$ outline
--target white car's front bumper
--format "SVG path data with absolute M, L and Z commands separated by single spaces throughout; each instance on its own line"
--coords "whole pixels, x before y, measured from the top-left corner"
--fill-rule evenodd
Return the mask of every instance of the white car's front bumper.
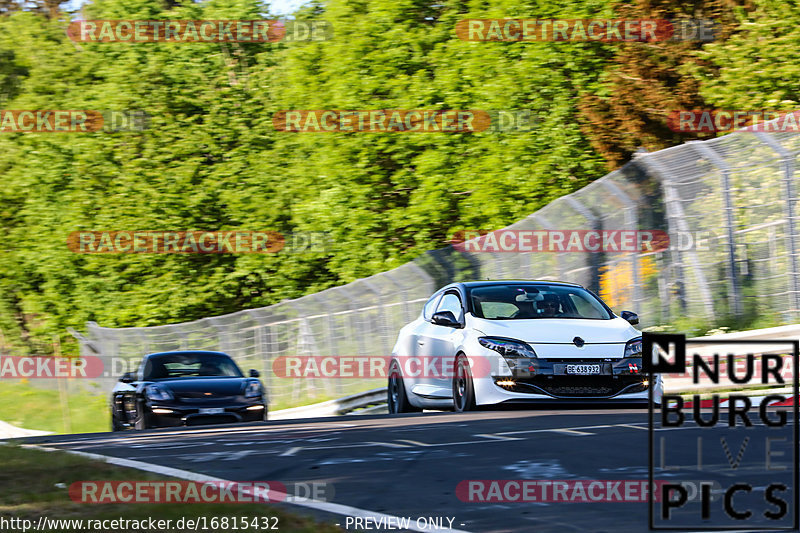
M 575 387 L 561 387 L 557 385 L 560 376 L 554 376 L 552 380 L 557 386 L 548 387 L 524 386 L 527 384 L 509 377 L 485 377 L 473 379 L 475 391 L 476 405 L 489 405 L 505 403 L 554 401 L 565 402 L 596 402 L 645 403 L 649 401 L 649 382 L 645 388 L 641 386 L 620 385 L 616 387 L 607 387 L 605 382 L 610 380 L 605 379 L 596 387 L 603 390 L 592 391 L 591 377 L 587 375 L 585 380 L 581 380 L 586 386 Z M 660 403 L 663 392 L 663 383 L 657 375 L 653 390 L 654 403 Z M 574 389 L 583 389 L 580 393 L 576 393 Z M 611 378 L 611 376 L 597 376 L 601 378 Z M 609 392 L 605 391 L 610 388 Z

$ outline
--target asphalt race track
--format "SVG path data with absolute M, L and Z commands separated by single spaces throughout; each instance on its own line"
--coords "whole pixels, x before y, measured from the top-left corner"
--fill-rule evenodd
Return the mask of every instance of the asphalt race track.
M 244 426 L 212 426 L 187 429 L 27 438 L 28 443 L 137 460 L 237 481 L 323 482 L 334 485 L 333 502 L 363 510 L 401 517 L 455 517 L 452 529 L 474 532 L 640 532 L 648 529 L 647 503 L 618 502 L 580 503 L 551 502 L 467 502 L 457 499 L 456 487 L 462 480 L 648 480 L 648 449 L 647 410 L 581 410 L 514 410 L 467 413 L 426 413 L 391 417 L 383 415 L 278 421 Z M 668 463 L 694 465 L 697 454 L 695 446 L 697 428 L 689 427 L 673 431 Z M 720 450 L 717 437 L 716 451 L 709 447 L 703 468 L 718 474 L 723 487 L 726 477 L 747 472 L 766 484 L 771 479 L 769 471 L 759 475 L 758 466 L 731 470 Z M 756 437 L 769 430 L 756 419 L 748 434 Z M 315 513 L 332 523 L 345 524 L 345 516 Z M 729 442 L 735 457 L 741 439 Z M 753 447 L 752 453 L 763 462 L 764 452 Z M 763 504 L 752 509 L 757 514 L 768 508 Z M 718 501 L 712 504 L 714 514 L 722 508 Z M 675 445 L 675 438 L 683 439 L 684 445 Z M 744 463 L 751 457 L 747 450 Z

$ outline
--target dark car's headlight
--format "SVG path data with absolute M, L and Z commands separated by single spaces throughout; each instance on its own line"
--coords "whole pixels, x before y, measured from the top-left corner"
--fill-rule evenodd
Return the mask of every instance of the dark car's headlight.
M 642 339 L 643 338 L 639 337 L 632 340 L 628 341 L 625 348 L 624 357 L 642 357 Z
M 491 350 L 498 352 L 506 358 L 536 358 L 537 356 L 534 350 L 525 342 L 509 339 L 486 337 L 481 337 L 477 340 L 481 345 Z
M 248 398 L 262 396 L 262 387 L 259 381 L 251 381 L 247 383 L 245 389 L 244 396 Z
M 157 385 L 148 385 L 145 389 L 146 396 L 149 400 L 160 401 L 166 400 L 170 400 L 174 399 L 172 393 L 165 387 Z

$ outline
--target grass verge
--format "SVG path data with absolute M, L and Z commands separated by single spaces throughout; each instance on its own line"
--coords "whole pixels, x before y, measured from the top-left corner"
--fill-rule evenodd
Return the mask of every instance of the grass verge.
M 67 406 L 65 410 L 57 388 L 43 388 L 24 381 L 0 381 L 0 420 L 27 429 L 47 431 L 58 434 L 75 433 L 89 433 L 110 431 L 109 394 L 102 395 L 72 388 L 67 396 Z M 364 384 L 359 382 L 347 383 L 334 393 L 320 392 L 313 397 L 302 401 L 292 402 L 288 394 L 275 395 L 282 400 L 270 400 L 269 410 L 273 411 L 330 400 L 385 385 L 380 381 L 375 379 L 376 385 Z
M 108 403 L 108 398 L 85 391 L 70 390 L 67 400 L 66 413 L 57 388 L 43 388 L 21 381 L 0 381 L 0 420 L 22 428 L 49 431 L 55 433 L 83 433 L 109 431 L 110 427 Z
M 172 520 L 173 525 L 181 518 L 207 517 L 208 531 L 234 531 L 234 528 L 210 527 L 212 517 L 231 517 L 246 518 L 251 521 L 258 517 L 258 524 L 263 524 L 263 517 L 271 517 L 269 524 L 277 524 L 277 531 L 304 533 L 329 533 L 342 532 L 340 528 L 289 512 L 282 508 L 267 504 L 230 503 L 220 504 L 132 504 L 92 504 L 73 502 L 68 495 L 68 487 L 74 481 L 100 481 L 165 480 L 169 478 L 88 459 L 58 451 L 48 452 L 4 443 L 0 448 L 0 508 L 0 522 L 11 519 L 30 520 L 35 526 L 42 516 L 53 519 L 108 520 L 118 519 L 141 520 L 152 517 L 156 520 Z M 121 528 L 113 531 L 142 533 L 149 530 Z M 52 527 L 41 531 L 76 531 L 66 527 Z M 0 528 L 6 531 L 23 530 L 18 528 Z M 159 531 L 181 531 L 173 527 Z M 261 531 L 252 527 L 241 531 Z

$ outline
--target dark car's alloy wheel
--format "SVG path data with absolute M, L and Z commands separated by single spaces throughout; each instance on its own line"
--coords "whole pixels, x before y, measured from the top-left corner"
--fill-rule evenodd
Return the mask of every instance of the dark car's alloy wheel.
M 462 353 L 457 357 L 456 364 L 456 370 L 453 382 L 453 394 L 454 408 L 456 412 L 461 412 L 475 410 L 476 406 L 475 400 L 474 385 L 468 360 Z
M 399 366 L 396 362 L 393 361 L 390 368 L 390 372 L 387 389 L 387 400 L 389 413 L 393 414 L 415 412 L 421 412 L 421 409 L 412 405 L 408 400 Z
M 147 412 L 146 412 L 142 403 L 139 403 L 137 407 L 136 418 L 134 424 L 135 429 L 140 430 L 148 429 L 152 426 L 151 422 L 150 417 Z

